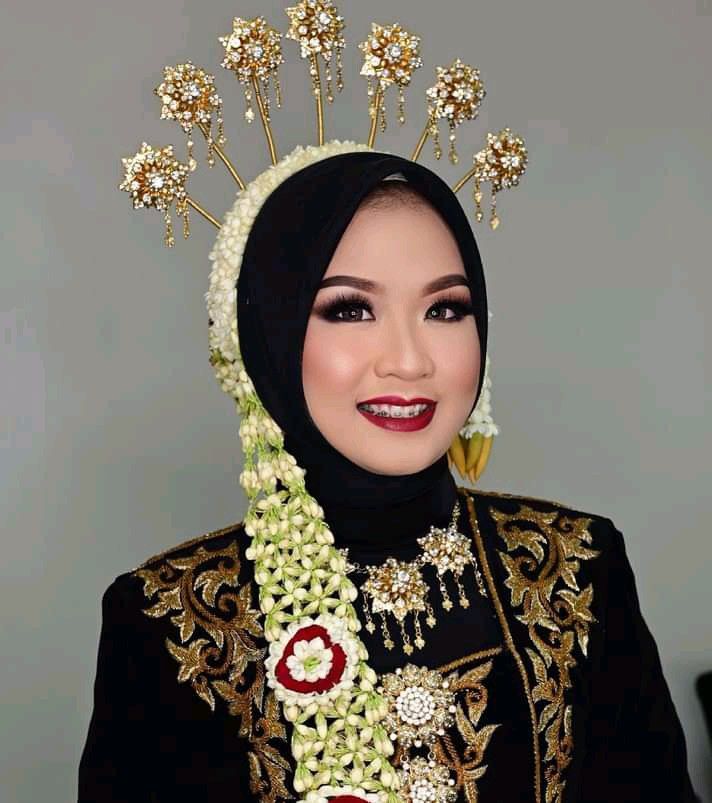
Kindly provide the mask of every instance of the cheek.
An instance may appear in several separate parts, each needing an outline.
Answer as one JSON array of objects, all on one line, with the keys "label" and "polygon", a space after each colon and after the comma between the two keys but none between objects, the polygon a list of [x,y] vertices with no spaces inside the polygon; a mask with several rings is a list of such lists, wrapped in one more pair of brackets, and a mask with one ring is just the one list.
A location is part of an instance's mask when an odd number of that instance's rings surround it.
[{"label": "cheek", "polygon": [[475,391],[480,369],[480,349],[476,326],[473,321],[471,328],[463,326],[458,333],[458,337],[450,338],[438,345],[438,353],[435,358],[442,378],[454,394],[471,397]]},{"label": "cheek", "polygon": [[334,397],[353,391],[361,371],[360,351],[352,337],[336,336],[317,323],[310,323],[305,338],[302,366],[303,382],[306,397],[317,397],[311,391],[318,389],[320,397],[330,396]]}]

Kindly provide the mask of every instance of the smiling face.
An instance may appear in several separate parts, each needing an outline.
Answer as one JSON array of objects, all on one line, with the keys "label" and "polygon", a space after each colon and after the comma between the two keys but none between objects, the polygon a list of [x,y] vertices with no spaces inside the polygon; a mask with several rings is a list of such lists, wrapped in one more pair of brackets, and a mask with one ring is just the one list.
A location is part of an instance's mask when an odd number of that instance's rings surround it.
[{"label": "smiling face", "polygon": [[[312,419],[327,441],[352,462],[371,472],[390,476],[419,472],[443,456],[467,418],[475,401],[481,356],[470,291],[456,239],[442,218],[427,202],[411,198],[385,204],[363,203],[345,230],[317,292],[306,330],[302,362],[302,377],[305,399]],[[424,400],[414,412],[429,406],[414,418],[407,418],[409,407],[370,407],[370,412],[361,407],[363,402],[389,396],[405,401]]]}]

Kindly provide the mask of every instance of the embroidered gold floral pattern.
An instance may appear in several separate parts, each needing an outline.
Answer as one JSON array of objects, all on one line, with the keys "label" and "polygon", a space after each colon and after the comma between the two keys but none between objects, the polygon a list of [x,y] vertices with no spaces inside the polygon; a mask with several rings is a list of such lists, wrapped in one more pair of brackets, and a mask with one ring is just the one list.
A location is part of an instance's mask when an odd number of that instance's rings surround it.
[{"label": "embroidered gold floral pattern", "polygon": [[253,750],[248,755],[250,770],[250,791],[265,803],[274,803],[281,799],[290,799],[293,797],[285,786],[285,774],[290,771],[289,761],[273,746],[268,743],[272,739],[286,740],[286,730],[279,718],[279,706],[273,692],[269,691],[266,697],[264,714],[256,723],[256,734],[252,741]]},{"label": "embroidered gold floral pattern", "polygon": [[478,799],[477,781],[485,774],[487,766],[484,762],[485,752],[494,732],[501,724],[488,724],[478,728],[480,720],[487,706],[488,696],[485,681],[494,663],[490,660],[460,675],[456,671],[446,676],[452,690],[458,698],[455,715],[457,731],[464,742],[464,750],[458,750],[450,734],[446,733],[437,740],[434,746],[434,752],[437,762],[446,766],[455,773],[456,789],[463,791],[467,803],[477,803]]},{"label": "embroidered gold floral pattern", "polygon": [[250,582],[239,585],[240,560],[236,541],[220,549],[208,550],[203,539],[194,539],[190,553],[179,555],[173,550],[136,569],[135,573],[144,583],[144,595],[154,603],[143,611],[148,617],[159,618],[172,614],[170,620],[177,630],[178,640],[165,639],[166,648],[179,665],[178,682],[188,682],[202,700],[215,710],[216,694],[226,702],[229,714],[236,717],[239,736],[249,738],[252,749],[248,754],[251,790],[267,803],[294,797],[286,788],[285,777],[291,766],[270,741],[281,740],[286,744],[286,731],[278,716],[278,707],[272,693],[265,694],[264,660],[266,648],[258,643],[264,637],[259,610],[252,607]]},{"label": "embroidered gold floral pattern", "polygon": [[567,701],[567,691],[572,687],[570,670],[578,664],[574,655],[577,641],[583,656],[587,655],[590,623],[597,621],[590,609],[593,599],[592,583],[580,590],[577,579],[581,561],[597,557],[601,552],[587,547],[593,541],[589,529],[592,519],[582,516],[569,516],[558,510],[540,511],[521,503],[515,513],[507,513],[490,506],[489,511],[508,550],[498,552],[509,576],[504,584],[511,590],[511,605],[524,611],[515,617],[526,625],[534,648],[526,648],[536,682],[532,689],[532,699],[536,709],[538,734],[544,733],[546,749],[542,760],[546,785],[545,803],[560,803],[565,785],[564,773],[572,758],[572,706]]}]

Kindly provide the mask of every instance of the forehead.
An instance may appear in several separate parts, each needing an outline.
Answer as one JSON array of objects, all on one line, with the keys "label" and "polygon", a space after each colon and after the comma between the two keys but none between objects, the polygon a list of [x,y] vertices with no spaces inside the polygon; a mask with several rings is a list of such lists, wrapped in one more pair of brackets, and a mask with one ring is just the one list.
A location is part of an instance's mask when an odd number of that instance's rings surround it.
[{"label": "forehead", "polygon": [[384,282],[409,283],[428,280],[443,273],[465,273],[464,267],[458,244],[451,230],[439,213],[427,204],[396,203],[382,206],[359,208],[349,223],[323,276],[347,273]]}]

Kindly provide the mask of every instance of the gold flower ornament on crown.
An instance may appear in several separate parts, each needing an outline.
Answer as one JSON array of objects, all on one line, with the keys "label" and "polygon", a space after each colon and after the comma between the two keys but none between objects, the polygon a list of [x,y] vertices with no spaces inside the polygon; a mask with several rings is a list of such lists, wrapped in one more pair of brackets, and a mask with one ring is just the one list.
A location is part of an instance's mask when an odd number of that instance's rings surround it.
[{"label": "gold flower ornament on crown", "polygon": [[[410,84],[415,70],[422,66],[420,39],[396,23],[388,25],[372,24],[371,31],[358,48],[364,53],[361,74],[367,78],[370,125],[366,144],[324,142],[324,83],[328,103],[334,103],[333,72],[336,61],[336,91],[343,90],[344,21],[331,0],[305,0],[285,10],[290,22],[285,36],[259,16],[252,19],[234,18],[231,32],[217,38],[225,53],[220,65],[233,73],[244,89],[246,122],[254,122],[253,100],[257,105],[273,167],[280,163],[272,127],[271,81],[277,109],[283,105],[277,71],[284,62],[280,40],[285,37],[298,42],[302,59],[307,60],[316,107],[316,147],[296,148],[282,163],[297,155],[302,166],[338,151],[373,149],[378,129],[386,131],[385,94],[391,84],[398,89],[398,121],[405,123],[405,88]],[[237,184],[240,195],[259,182],[245,182],[223,148],[227,142],[222,114],[222,99],[216,90],[214,76],[190,61],[165,68],[163,80],[154,90],[161,102],[161,119],[176,120],[187,134],[187,163],[177,159],[172,145],[156,147],[144,142],[134,155],[123,159],[124,176],[119,188],[131,194],[134,208],[154,207],[164,212],[166,246],[175,245],[170,209],[172,203],[183,220],[183,237],[188,238],[190,207],[220,230],[223,223],[186,192],[189,174],[197,168],[192,130],[196,126],[207,140],[207,165],[214,167],[216,154]],[[448,66],[436,66],[435,82],[424,91],[427,108],[426,123],[410,158],[417,161],[428,138],[432,139],[435,159],[441,159],[439,122],[447,121],[449,162],[458,164],[455,131],[463,121],[475,119],[486,93],[479,70],[457,58]],[[490,226],[494,231],[500,224],[496,204],[497,192],[517,185],[529,161],[523,139],[506,127],[495,133],[487,133],[485,146],[474,154],[471,168],[451,186],[455,193],[472,179],[476,222],[482,221],[482,184],[491,184]],[[463,478],[477,483],[488,461],[494,435],[500,432],[491,417],[489,359],[485,354],[486,368],[482,392],[477,406],[448,449],[448,461]],[[213,349],[211,359],[224,359],[225,355]],[[320,72],[319,55],[325,64],[325,78]],[[213,117],[217,125],[217,136],[213,135]]]}]

